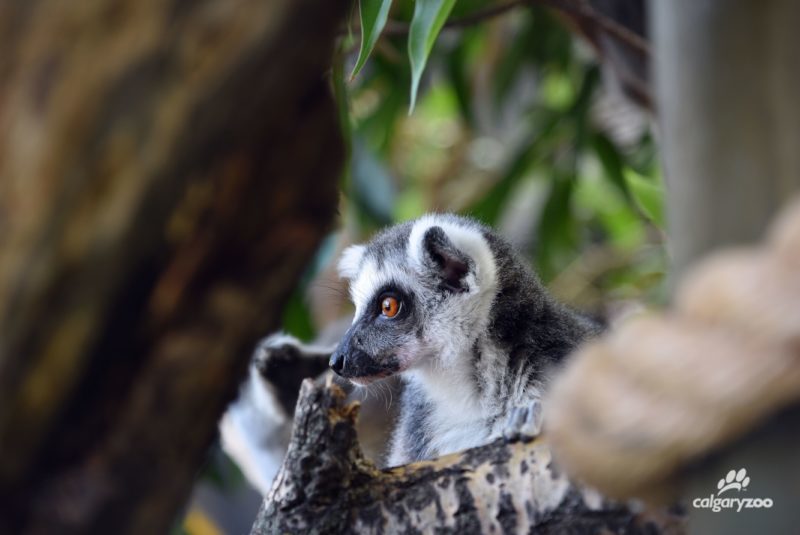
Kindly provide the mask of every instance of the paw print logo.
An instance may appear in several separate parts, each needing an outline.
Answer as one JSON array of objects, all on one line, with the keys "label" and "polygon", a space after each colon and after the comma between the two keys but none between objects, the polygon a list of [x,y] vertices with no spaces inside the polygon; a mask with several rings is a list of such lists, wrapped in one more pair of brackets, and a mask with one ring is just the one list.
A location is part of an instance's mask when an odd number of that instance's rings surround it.
[{"label": "paw print logo", "polygon": [[739,491],[745,490],[748,486],[750,482],[750,478],[747,475],[745,468],[742,468],[737,471],[731,469],[727,474],[725,478],[719,480],[717,487],[718,489],[718,496],[729,490],[735,489]]}]

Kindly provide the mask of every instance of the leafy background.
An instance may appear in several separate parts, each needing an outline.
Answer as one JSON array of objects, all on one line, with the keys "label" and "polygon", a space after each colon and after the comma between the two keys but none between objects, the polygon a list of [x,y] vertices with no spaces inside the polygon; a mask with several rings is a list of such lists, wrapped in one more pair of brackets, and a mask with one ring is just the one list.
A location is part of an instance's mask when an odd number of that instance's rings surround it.
[{"label": "leafy background", "polygon": [[[615,304],[658,299],[665,266],[661,174],[647,116],[603,82],[604,75],[587,44],[572,37],[555,13],[532,5],[503,11],[494,3],[476,0],[448,1],[363,0],[343,38],[331,73],[350,155],[342,180],[342,215],[347,241],[366,239],[375,229],[431,211],[451,211],[469,215],[499,229],[528,257],[542,278],[559,297],[579,307],[604,314]],[[314,333],[302,306],[294,306],[287,315],[286,327],[306,337]],[[474,16],[483,12],[497,15],[481,19]]]},{"label": "leafy background", "polygon": [[[346,313],[345,294],[331,267],[338,252],[347,244],[367,239],[376,229],[432,211],[450,211],[472,216],[498,229],[528,258],[546,284],[562,300],[598,315],[611,316],[632,305],[660,300],[666,264],[663,229],[662,180],[648,115],[623,98],[586,43],[568,33],[563,17],[542,7],[472,0],[361,0],[343,31],[330,73],[349,157],[341,178],[341,227],[325,241],[286,309],[283,328],[303,339],[313,339],[327,323]],[[232,471],[218,454],[206,472],[217,487],[231,493],[242,486],[241,478],[219,476]],[[192,533],[209,533],[194,523],[183,528]]]}]

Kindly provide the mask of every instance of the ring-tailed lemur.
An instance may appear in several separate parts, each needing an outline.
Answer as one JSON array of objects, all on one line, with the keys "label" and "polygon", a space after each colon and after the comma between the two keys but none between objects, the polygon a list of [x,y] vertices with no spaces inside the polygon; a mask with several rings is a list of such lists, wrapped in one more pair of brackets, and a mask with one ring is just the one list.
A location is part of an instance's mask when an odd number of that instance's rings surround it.
[{"label": "ring-tailed lemur", "polygon": [[[340,275],[348,280],[355,309],[354,321],[328,360],[334,372],[359,386],[399,373],[404,383],[398,423],[395,427],[387,465],[394,466],[481,445],[503,434],[509,416],[518,408],[526,408],[539,398],[551,371],[576,345],[599,329],[594,323],[556,302],[547,292],[524,260],[520,259],[510,245],[491,230],[467,218],[446,214],[434,214],[389,228],[376,235],[368,244],[351,246],[343,254],[339,264]],[[286,353],[285,343],[271,345],[276,355]]]}]

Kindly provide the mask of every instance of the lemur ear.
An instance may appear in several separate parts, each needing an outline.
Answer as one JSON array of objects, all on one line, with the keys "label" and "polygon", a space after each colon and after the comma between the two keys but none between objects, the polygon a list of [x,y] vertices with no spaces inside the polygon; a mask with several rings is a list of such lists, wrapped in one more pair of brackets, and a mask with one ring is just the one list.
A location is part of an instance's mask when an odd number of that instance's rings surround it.
[{"label": "lemur ear", "polygon": [[364,245],[351,245],[343,251],[338,264],[338,272],[340,276],[345,279],[351,280],[355,278],[359,272],[361,261],[364,255],[366,248]]},{"label": "lemur ear", "polygon": [[433,226],[426,231],[423,237],[422,246],[428,259],[441,278],[443,286],[447,289],[454,292],[468,292],[468,287],[464,279],[470,271],[471,262],[468,256],[457,248],[455,246],[441,227]]}]

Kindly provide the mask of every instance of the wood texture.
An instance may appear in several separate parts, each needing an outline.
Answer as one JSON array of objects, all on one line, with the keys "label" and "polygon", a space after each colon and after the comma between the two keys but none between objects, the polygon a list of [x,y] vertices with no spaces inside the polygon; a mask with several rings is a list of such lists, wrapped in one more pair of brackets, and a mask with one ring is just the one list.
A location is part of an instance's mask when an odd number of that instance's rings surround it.
[{"label": "wood texture", "polygon": [[253,534],[282,533],[447,533],[459,534],[500,533],[646,533],[681,533],[683,528],[680,517],[664,513],[636,512],[622,504],[604,501],[600,496],[572,485],[551,461],[549,450],[540,439],[507,442],[503,438],[487,445],[437,459],[381,471],[363,457],[358,444],[354,425],[358,406],[344,404],[345,395],[336,385],[316,385],[308,379],[303,384],[295,416],[293,436],[283,465],[254,525]]},{"label": "wood texture", "polygon": [[216,429],[216,421],[243,374],[255,337],[277,327],[283,304],[334,217],[343,149],[326,78],[335,32],[347,9],[347,1],[221,1],[88,0],[78,3],[41,0],[0,5],[0,267],[0,532],[63,533],[76,532],[163,533],[175,518]]}]

